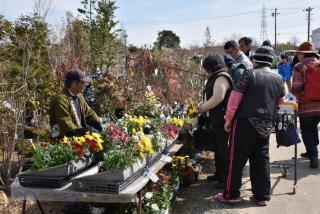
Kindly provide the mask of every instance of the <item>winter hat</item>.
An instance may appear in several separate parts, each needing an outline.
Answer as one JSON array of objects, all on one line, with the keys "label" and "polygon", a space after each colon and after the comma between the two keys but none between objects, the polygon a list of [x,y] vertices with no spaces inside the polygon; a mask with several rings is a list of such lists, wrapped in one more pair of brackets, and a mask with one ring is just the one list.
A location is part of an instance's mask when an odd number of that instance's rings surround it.
[{"label": "winter hat", "polygon": [[224,66],[224,62],[221,55],[217,54],[209,54],[203,61],[202,65],[204,69],[208,72],[208,71],[212,71],[213,72],[222,69]]},{"label": "winter hat", "polygon": [[253,56],[253,61],[257,62],[258,63],[263,63],[267,64],[272,65],[272,64],[274,57],[274,51],[272,47],[266,46],[260,46],[256,51]]}]

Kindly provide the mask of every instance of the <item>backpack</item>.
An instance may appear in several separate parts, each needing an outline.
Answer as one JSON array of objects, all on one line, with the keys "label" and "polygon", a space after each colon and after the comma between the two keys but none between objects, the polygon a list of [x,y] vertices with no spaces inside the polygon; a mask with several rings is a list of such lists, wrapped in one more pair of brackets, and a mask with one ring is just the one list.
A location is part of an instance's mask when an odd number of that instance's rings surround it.
[{"label": "backpack", "polygon": [[233,83],[233,85],[236,85],[238,82],[241,76],[246,69],[246,67],[241,63],[239,64],[237,64],[229,70],[229,73],[232,79]]},{"label": "backpack", "polygon": [[304,97],[306,100],[315,101],[320,101],[320,62],[317,63],[309,65],[311,64],[308,64],[304,63],[307,67],[305,74],[304,96]]}]

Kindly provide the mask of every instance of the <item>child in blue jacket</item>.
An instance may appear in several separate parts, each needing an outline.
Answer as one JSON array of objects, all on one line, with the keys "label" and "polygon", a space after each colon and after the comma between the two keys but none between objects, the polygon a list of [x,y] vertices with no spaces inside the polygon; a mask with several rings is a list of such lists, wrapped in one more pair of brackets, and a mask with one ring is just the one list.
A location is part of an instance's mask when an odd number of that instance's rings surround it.
[{"label": "child in blue jacket", "polygon": [[283,81],[285,81],[287,85],[289,91],[291,91],[291,85],[292,71],[292,67],[290,63],[288,61],[288,56],[284,55],[281,55],[281,60],[279,64],[278,65],[278,72],[282,77]]}]

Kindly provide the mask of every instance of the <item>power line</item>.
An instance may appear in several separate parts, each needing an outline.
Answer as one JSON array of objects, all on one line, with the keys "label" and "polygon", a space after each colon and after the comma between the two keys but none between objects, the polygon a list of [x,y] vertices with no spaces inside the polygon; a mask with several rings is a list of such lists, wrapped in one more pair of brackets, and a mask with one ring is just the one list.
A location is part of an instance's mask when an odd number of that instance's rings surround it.
[{"label": "power line", "polygon": [[[206,21],[219,19],[230,18],[234,17],[247,15],[250,14],[260,13],[260,10],[250,10],[252,11],[248,11],[239,13],[225,15],[219,16],[214,16],[203,19],[193,19],[192,22]],[[140,23],[128,22],[124,22],[125,25],[140,25]],[[153,22],[149,22],[148,25],[151,25],[157,23],[161,23],[161,21],[155,21]],[[185,22],[183,23],[178,23],[172,25],[174,25],[185,24]],[[188,23],[190,23],[189,21]]]}]

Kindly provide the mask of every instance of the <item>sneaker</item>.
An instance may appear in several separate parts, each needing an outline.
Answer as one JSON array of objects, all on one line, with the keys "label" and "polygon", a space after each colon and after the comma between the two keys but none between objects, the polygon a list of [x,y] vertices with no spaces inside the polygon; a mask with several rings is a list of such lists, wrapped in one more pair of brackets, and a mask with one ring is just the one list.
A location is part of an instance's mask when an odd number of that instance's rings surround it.
[{"label": "sneaker", "polygon": [[300,156],[304,158],[309,158],[309,156],[307,152],[303,153],[301,153]]},{"label": "sneaker", "polygon": [[267,200],[255,200],[256,203],[260,206],[267,206],[269,203],[269,201]]},{"label": "sneaker", "polygon": [[317,158],[314,158],[310,159],[310,168],[318,168],[318,159]]},{"label": "sneaker", "polygon": [[229,199],[225,198],[223,194],[224,193],[220,193],[215,196],[214,197],[215,200],[219,202],[228,203],[234,204],[237,203],[241,202],[242,199],[238,197],[237,198]]},{"label": "sneaker", "polygon": [[219,179],[217,175],[210,175],[212,176],[207,176],[207,180],[217,182],[219,182]]}]

